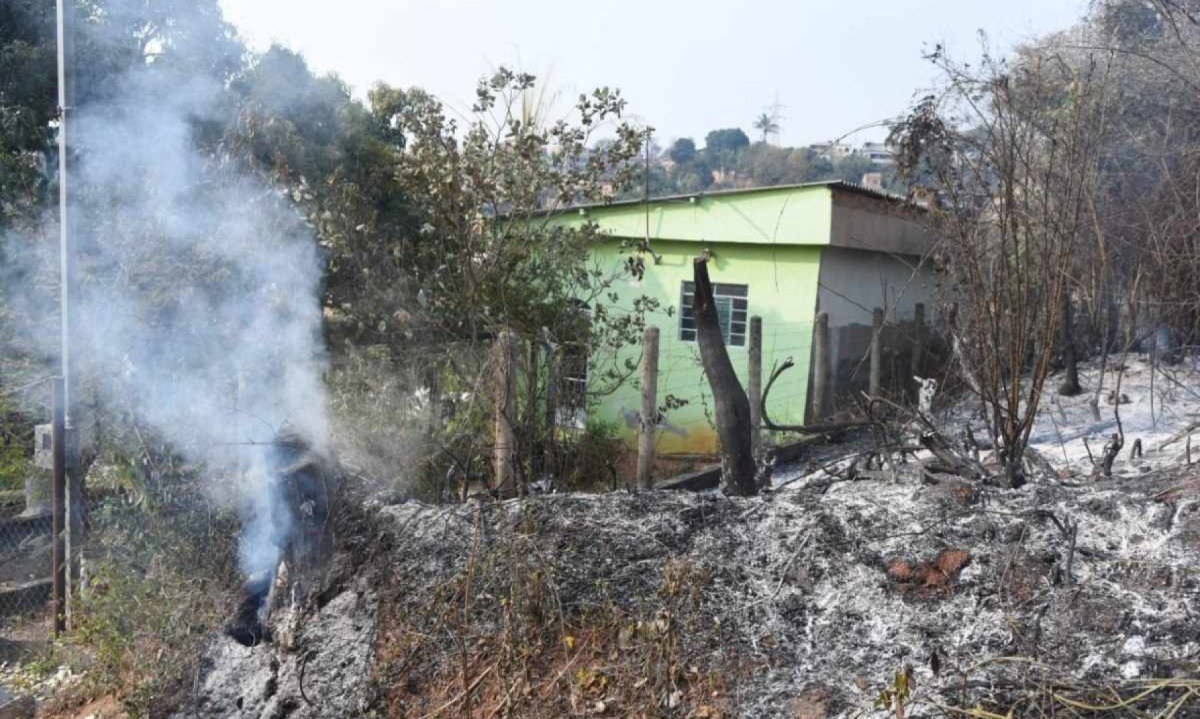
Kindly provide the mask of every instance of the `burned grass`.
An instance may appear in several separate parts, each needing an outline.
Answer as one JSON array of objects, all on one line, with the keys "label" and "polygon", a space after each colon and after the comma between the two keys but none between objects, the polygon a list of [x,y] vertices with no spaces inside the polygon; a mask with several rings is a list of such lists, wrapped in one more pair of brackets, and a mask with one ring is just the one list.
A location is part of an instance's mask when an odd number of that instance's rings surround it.
[{"label": "burned grass", "polygon": [[814,478],[755,500],[659,492],[548,496],[440,507],[414,502],[373,502],[338,522],[338,552],[315,601],[272,618],[284,640],[247,650],[222,637],[205,653],[205,671],[179,717],[445,717],[811,717],[924,716],[996,717],[1198,715],[1200,691],[1192,686],[1200,640],[1193,620],[1200,583],[1200,497],[1163,491],[1196,480],[1195,470],[1182,467],[1096,483],[1071,483],[1044,476],[1015,491],[974,484],[970,492],[926,486],[918,470],[829,484]]},{"label": "burned grass", "polygon": [[666,494],[551,497],[441,509],[412,504],[383,508],[397,526],[390,593],[383,599],[375,679],[389,716],[751,716],[896,716],[893,686],[899,667],[912,665],[907,715],[1030,716],[1137,716],[1172,707],[1200,711],[1188,682],[1196,670],[1197,632],[1187,630],[1197,587],[1195,544],[1189,535],[1189,506],[1167,505],[1154,496],[1185,479],[1183,470],[1072,488],[1048,477],[1017,491],[979,488],[971,501],[947,501],[915,477],[842,483],[819,491],[801,488],[754,500]]}]

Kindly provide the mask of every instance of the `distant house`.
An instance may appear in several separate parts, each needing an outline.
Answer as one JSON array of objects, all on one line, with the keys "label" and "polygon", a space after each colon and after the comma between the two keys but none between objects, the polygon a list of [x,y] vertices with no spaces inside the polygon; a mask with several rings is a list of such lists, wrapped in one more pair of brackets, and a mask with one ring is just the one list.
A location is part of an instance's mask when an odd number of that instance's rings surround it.
[{"label": "distant house", "polygon": [[837,142],[829,142],[827,143],[819,143],[808,146],[814,155],[820,159],[832,162],[841,160],[854,154],[854,149],[848,144]]},{"label": "distant house", "polygon": [[861,151],[873,164],[881,166],[890,166],[895,164],[895,154],[891,146],[887,143],[871,142],[867,142],[862,145]]},{"label": "distant house", "polygon": [[[920,302],[932,309],[934,277],[925,258],[932,244],[918,208],[895,197],[841,181],[718,192],[588,206],[561,213],[556,222],[595,222],[611,239],[596,246],[592,258],[602,266],[619,267],[628,255],[627,242],[648,236],[657,260],[648,259],[643,280],[623,280],[616,289],[621,305],[641,296],[655,297],[663,308],[650,319],[661,329],[659,398],[671,395],[688,403],[667,413],[657,447],[662,454],[713,454],[717,449],[712,398],[699,363],[691,305],[693,258],[707,251],[716,300],[730,357],[745,383],[750,317],[763,317],[764,376],[778,363],[792,357],[797,366],[782,376],[770,394],[768,411],[774,422],[798,424],[820,418],[809,406],[811,356],[814,321],[819,311],[829,315],[835,396],[844,408],[851,393],[868,385],[867,361],[874,307],[886,310],[888,385],[895,387],[909,380],[907,326]],[[640,394],[632,382],[599,399],[589,411],[591,417],[617,423],[631,439],[639,426]],[[639,360],[640,347],[629,347],[616,361]],[[595,357],[594,364],[614,359]]]}]

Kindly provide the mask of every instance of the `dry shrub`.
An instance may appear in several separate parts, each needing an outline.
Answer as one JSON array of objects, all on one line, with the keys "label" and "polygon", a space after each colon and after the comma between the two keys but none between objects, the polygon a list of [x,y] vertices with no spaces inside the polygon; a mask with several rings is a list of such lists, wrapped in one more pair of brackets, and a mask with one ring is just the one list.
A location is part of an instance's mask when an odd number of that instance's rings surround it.
[{"label": "dry shrub", "polygon": [[554,579],[558,569],[542,558],[533,538],[537,529],[527,519],[487,546],[477,545],[469,561],[454,580],[440,586],[430,601],[418,607],[404,600],[403,579],[397,575],[398,594],[382,603],[376,651],[376,682],[384,715],[397,719],[467,716],[551,719],[578,716],[718,718],[732,716],[727,705],[726,671],[735,668],[715,666],[688,647],[688,634],[699,628],[699,610],[710,581],[707,571],[683,561],[671,560],[661,567],[660,589],[651,607],[626,608],[613,601],[594,607],[565,606]]},{"label": "dry shrub", "polygon": [[238,526],[232,517],[201,506],[170,505],[151,508],[116,497],[91,512],[92,528],[85,554],[88,583],[78,605],[74,639],[89,658],[86,680],[71,700],[84,701],[109,694],[120,700],[132,717],[165,716],[192,686],[204,645],[227,615],[237,582],[234,540]]}]

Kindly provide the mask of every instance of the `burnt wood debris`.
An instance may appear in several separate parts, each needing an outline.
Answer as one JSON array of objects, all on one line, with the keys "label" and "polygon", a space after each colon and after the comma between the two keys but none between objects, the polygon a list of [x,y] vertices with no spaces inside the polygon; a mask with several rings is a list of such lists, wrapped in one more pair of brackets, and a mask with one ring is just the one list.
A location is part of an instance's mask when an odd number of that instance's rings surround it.
[{"label": "burnt wood debris", "polygon": [[245,647],[272,640],[272,634],[267,620],[272,606],[273,595],[278,594],[278,603],[284,601],[284,593],[289,600],[302,602],[316,586],[320,571],[332,551],[333,543],[328,520],[339,477],[329,459],[317,451],[300,435],[285,428],[277,437],[271,449],[272,471],[289,517],[282,543],[284,550],[280,566],[251,576],[242,584],[235,614],[225,628],[226,634]]}]

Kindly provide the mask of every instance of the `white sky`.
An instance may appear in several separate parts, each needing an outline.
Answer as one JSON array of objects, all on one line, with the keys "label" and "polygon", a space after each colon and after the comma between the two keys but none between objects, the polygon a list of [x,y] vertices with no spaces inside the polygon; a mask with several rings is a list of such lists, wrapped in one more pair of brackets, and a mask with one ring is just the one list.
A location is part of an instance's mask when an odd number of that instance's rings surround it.
[{"label": "white sky", "polygon": [[[963,58],[978,52],[977,31],[986,29],[993,49],[1004,50],[1021,41],[1068,25],[1083,12],[1088,0],[689,0],[602,0],[585,4],[563,0],[220,0],[227,16],[254,48],[262,49],[276,41],[301,52],[316,71],[336,73],[362,95],[376,80],[403,87],[421,86],[461,112],[471,107],[476,79],[502,64],[546,77],[567,103],[579,93],[601,84],[619,88],[629,102],[629,113],[655,127],[660,145],[680,136],[693,136],[699,144],[710,129],[739,126],[753,136],[752,120],[777,100],[783,107],[781,144],[794,145],[832,139],[868,123],[901,114],[935,76],[921,52],[939,41]],[[852,141],[881,138],[883,131],[874,129],[852,137]]]}]

